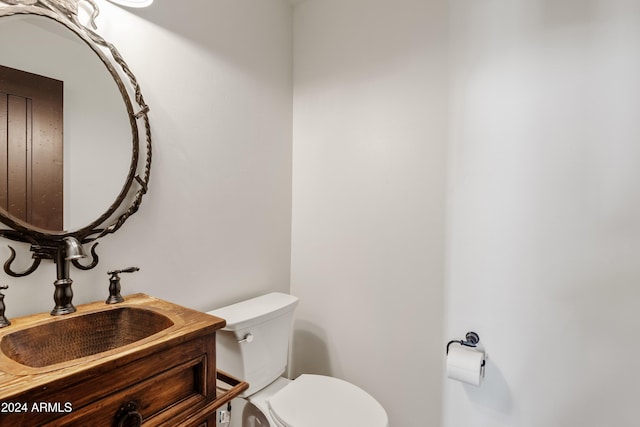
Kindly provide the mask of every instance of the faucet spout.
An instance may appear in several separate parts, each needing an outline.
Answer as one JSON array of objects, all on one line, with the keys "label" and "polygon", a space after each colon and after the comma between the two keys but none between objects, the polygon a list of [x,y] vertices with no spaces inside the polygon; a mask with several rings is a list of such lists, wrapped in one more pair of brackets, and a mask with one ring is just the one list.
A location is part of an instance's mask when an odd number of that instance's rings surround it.
[{"label": "faucet spout", "polygon": [[74,237],[66,237],[62,240],[65,244],[64,248],[65,250],[65,260],[69,261],[73,260],[87,257],[86,253],[81,243]]},{"label": "faucet spout", "polygon": [[55,306],[51,313],[54,316],[67,314],[75,312],[76,310],[72,303],[73,293],[71,286],[73,282],[70,277],[69,268],[70,261],[76,259],[83,258],[87,256],[80,242],[75,237],[64,237],[63,244],[59,246],[55,258],[57,274],[57,279],[54,283],[55,288],[54,295]]}]

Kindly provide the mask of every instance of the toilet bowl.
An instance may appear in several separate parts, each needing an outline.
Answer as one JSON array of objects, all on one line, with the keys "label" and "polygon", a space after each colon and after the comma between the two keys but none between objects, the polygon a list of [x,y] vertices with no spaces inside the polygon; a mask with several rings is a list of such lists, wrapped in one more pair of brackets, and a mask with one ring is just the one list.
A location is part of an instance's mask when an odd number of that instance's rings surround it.
[{"label": "toilet bowl", "polygon": [[222,370],[249,383],[249,388],[239,396],[248,401],[243,414],[243,427],[352,427],[356,426],[379,427],[389,427],[388,417],[383,407],[371,396],[360,388],[346,381],[328,376],[304,374],[293,380],[281,377],[287,364],[289,341],[294,310],[298,301],[296,297],[280,293],[272,293],[208,312],[227,321],[226,327],[217,332],[217,367]]}]

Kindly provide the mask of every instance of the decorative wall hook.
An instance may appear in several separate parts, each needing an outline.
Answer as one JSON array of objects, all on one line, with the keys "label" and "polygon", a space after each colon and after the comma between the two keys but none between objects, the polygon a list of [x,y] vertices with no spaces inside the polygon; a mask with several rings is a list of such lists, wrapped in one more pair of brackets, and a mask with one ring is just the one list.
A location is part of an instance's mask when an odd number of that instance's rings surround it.
[{"label": "decorative wall hook", "polygon": [[11,265],[16,257],[16,252],[12,246],[7,245],[11,252],[10,256],[4,264],[4,270],[9,276],[16,277],[23,277],[28,275],[34,272],[39,266],[41,261],[41,257],[36,257],[34,253],[33,261],[30,267],[25,270],[21,272],[17,272],[12,269]]}]

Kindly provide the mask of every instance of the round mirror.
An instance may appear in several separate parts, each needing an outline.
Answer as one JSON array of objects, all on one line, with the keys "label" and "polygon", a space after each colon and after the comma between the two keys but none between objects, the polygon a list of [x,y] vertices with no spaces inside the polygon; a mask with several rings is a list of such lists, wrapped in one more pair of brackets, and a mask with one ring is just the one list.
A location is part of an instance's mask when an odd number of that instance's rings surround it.
[{"label": "round mirror", "polygon": [[[26,148],[7,147],[7,152],[14,153],[4,167],[18,170],[7,174],[14,177],[6,183],[9,200],[3,210],[11,218],[36,228],[55,233],[73,231],[87,226],[103,215],[118,198],[129,177],[132,160],[132,127],[127,108],[114,78],[99,56],[84,40],[60,22],[45,16],[31,15],[4,16],[0,21],[0,66],[55,80],[62,84],[62,126],[33,124],[33,134]],[[37,212],[19,217],[8,208],[18,203],[38,206],[47,203],[63,208],[48,208],[46,216],[59,215],[61,219],[54,221],[50,218],[43,224],[62,224],[44,226],[37,222]],[[4,108],[4,118],[17,133],[22,133],[20,120],[11,120],[12,115],[23,114],[22,103],[12,109]],[[53,138],[43,133],[58,132],[62,134],[61,145],[53,147]],[[57,185],[61,191],[51,189],[56,179],[62,179]],[[11,138],[5,137],[6,144],[11,144]],[[33,113],[29,120],[39,120]],[[23,193],[27,199],[23,203],[20,198]]]},{"label": "round mirror", "polygon": [[[17,252],[9,245],[11,255],[4,265],[4,272],[13,277],[27,276],[36,270],[43,259],[53,260],[60,265],[68,261],[60,258],[69,242],[87,243],[117,231],[139,208],[148,186],[151,163],[151,132],[147,106],[136,78],[116,48],[89,27],[95,28],[94,19],[99,12],[94,1],[82,2],[89,10],[87,27],[78,17],[80,3],[76,0],[0,0],[0,42],[0,81],[7,90],[0,91],[0,142],[5,146],[0,148],[0,221],[9,228],[0,228],[0,236],[29,244],[33,261],[27,270],[17,271],[11,267]],[[92,261],[88,264],[71,261],[77,268],[87,270],[97,266],[96,242],[91,249]],[[11,159],[17,159],[15,167]]]}]

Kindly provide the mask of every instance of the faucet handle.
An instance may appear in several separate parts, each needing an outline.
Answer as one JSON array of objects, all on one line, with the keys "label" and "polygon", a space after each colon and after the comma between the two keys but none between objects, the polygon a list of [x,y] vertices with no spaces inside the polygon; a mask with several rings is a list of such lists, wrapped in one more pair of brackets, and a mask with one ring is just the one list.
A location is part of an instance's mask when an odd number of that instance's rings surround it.
[{"label": "faucet handle", "polygon": [[133,273],[138,271],[141,269],[138,267],[130,267],[125,269],[113,270],[106,273],[111,276],[109,280],[109,290],[110,294],[105,303],[108,304],[114,304],[123,302],[124,300],[120,293],[121,289],[119,273]]},{"label": "faucet handle", "polygon": [[141,269],[138,267],[129,267],[127,268],[118,270],[114,270],[107,272],[107,274],[112,275],[117,275],[121,273],[131,273],[139,271]]}]

